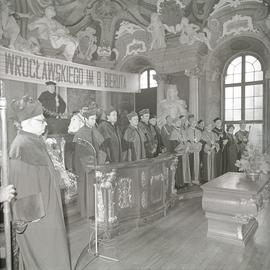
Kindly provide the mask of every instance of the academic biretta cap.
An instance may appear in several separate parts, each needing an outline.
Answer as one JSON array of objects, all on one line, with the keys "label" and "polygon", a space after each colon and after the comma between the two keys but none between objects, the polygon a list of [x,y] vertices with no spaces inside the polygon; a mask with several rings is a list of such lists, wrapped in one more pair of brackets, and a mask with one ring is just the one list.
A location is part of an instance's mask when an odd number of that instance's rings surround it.
[{"label": "academic biretta cap", "polygon": [[83,107],[81,110],[81,114],[86,118],[87,118],[93,115],[96,115],[97,110],[96,109],[96,108]]},{"label": "academic biretta cap", "polygon": [[226,128],[227,133],[228,132],[230,128],[236,129],[235,128],[233,124],[228,124]]},{"label": "academic biretta cap", "polygon": [[220,117],[216,117],[213,121],[215,122],[219,120],[221,120],[221,118]]},{"label": "academic biretta cap", "polygon": [[150,114],[150,110],[148,109],[143,109],[139,111],[139,115],[141,116],[145,114]]},{"label": "academic biretta cap", "polygon": [[113,107],[109,107],[109,108],[105,110],[106,115],[110,115],[111,111],[112,112],[117,110]]},{"label": "academic biretta cap", "polygon": [[133,111],[128,114],[127,115],[128,120],[131,120],[133,118],[131,117],[138,116],[138,114],[134,111]]},{"label": "academic biretta cap", "polygon": [[11,108],[14,114],[14,115],[19,122],[32,118],[36,116],[44,114],[43,113],[42,104],[37,100],[32,100],[34,99],[30,96],[24,96],[19,100],[12,100],[11,104]]},{"label": "academic biretta cap", "polygon": [[45,84],[48,85],[55,85],[57,84],[53,81],[46,81]]}]

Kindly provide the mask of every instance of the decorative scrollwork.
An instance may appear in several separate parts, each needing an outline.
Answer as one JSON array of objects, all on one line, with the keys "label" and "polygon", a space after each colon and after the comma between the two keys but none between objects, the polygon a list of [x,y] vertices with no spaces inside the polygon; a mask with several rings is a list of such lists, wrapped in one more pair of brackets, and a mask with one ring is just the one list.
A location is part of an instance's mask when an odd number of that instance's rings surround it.
[{"label": "decorative scrollwork", "polygon": [[125,177],[127,178],[123,178],[119,179],[118,184],[118,194],[119,192],[118,200],[118,204],[120,208],[131,208],[132,206],[132,194],[131,192],[132,180],[133,179]]}]

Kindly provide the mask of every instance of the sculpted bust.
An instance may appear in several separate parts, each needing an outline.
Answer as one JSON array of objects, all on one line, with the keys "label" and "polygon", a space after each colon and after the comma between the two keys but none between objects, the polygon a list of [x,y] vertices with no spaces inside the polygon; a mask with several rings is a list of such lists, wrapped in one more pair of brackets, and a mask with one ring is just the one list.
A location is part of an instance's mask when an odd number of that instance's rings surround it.
[{"label": "sculpted bust", "polygon": [[166,99],[162,100],[158,105],[159,116],[158,119],[158,123],[160,127],[164,125],[166,122],[165,118],[169,115],[172,119],[176,119],[177,118],[181,115],[187,115],[187,107],[186,102],[178,97],[178,93],[177,86],[171,84],[167,86],[167,88]]}]

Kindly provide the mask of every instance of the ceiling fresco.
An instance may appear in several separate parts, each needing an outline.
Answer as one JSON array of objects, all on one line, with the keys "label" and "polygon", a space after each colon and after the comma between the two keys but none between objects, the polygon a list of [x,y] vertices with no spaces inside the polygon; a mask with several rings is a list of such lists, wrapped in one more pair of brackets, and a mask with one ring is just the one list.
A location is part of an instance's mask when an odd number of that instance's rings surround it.
[{"label": "ceiling fresco", "polygon": [[0,40],[0,45],[14,49],[89,65],[95,65],[113,67],[117,62],[134,55],[146,53],[152,50],[161,50],[166,48],[172,39],[177,39],[179,45],[190,45],[196,42],[203,43],[209,51],[213,50],[220,42],[228,36],[235,36],[245,32],[256,33],[260,31],[266,32],[267,37],[270,28],[269,5],[269,0],[146,0],[15,0],[0,0],[0,8],[1,16],[6,19],[2,22]]}]

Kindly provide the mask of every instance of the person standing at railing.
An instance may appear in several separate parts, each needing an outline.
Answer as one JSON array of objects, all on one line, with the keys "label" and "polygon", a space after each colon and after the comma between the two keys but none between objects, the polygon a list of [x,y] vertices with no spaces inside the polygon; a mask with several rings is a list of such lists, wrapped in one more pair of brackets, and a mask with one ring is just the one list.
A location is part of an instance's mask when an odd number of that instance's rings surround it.
[{"label": "person standing at railing", "polygon": [[74,137],[73,142],[75,142],[75,171],[78,176],[78,206],[82,217],[87,218],[94,218],[94,188],[95,178],[91,170],[91,175],[87,167],[89,165],[93,166],[105,163],[106,159],[106,154],[104,148],[104,139],[102,135],[98,130],[96,126],[96,109],[85,108],[82,112],[82,115],[85,119],[85,125],[78,130]]}]

